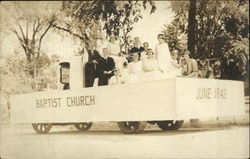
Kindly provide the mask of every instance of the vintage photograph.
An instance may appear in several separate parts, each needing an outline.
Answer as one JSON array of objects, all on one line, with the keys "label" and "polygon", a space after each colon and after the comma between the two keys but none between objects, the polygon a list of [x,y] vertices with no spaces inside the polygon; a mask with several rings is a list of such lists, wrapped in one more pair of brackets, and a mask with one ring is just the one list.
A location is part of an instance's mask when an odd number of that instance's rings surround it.
[{"label": "vintage photograph", "polygon": [[249,0],[173,0],[165,1],[143,0],[139,1],[127,0],[120,1],[110,0],[84,1],[0,1],[0,143],[0,159],[154,159],[177,158],[249,158]]}]

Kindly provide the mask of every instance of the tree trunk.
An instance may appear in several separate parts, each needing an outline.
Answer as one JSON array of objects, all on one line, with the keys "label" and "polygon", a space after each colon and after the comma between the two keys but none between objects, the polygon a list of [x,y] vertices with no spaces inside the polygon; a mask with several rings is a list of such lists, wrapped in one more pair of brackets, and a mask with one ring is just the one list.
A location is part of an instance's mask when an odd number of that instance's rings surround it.
[{"label": "tree trunk", "polygon": [[32,56],[32,64],[33,62],[32,67],[33,75],[34,83],[34,87],[33,87],[36,92],[37,90],[37,59],[35,55],[35,53],[33,53]]},{"label": "tree trunk", "polygon": [[190,0],[189,12],[188,19],[188,50],[190,51],[191,55],[191,57],[195,57],[195,44],[196,46],[195,31],[196,21],[195,17],[196,13],[196,0]]}]

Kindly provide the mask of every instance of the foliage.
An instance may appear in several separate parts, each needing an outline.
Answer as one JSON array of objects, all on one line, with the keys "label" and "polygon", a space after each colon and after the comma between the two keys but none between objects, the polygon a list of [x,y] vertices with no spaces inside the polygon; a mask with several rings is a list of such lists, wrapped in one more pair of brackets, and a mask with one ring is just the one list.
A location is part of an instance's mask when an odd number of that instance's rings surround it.
[{"label": "foliage", "polygon": [[[193,56],[195,58],[220,58],[227,54],[233,54],[237,59],[239,61],[238,68],[242,72],[246,66],[246,62],[249,58],[249,29],[249,18],[248,14],[249,1],[227,1],[229,2],[221,1],[197,0],[196,7],[195,17],[196,21],[195,30],[195,40],[192,42],[195,44],[195,48]],[[172,9],[175,13],[175,17],[171,24],[165,26],[163,32],[166,36],[167,40],[170,44],[170,49],[176,49],[180,51],[186,48],[180,48],[178,40],[182,34],[187,36],[188,26],[188,14],[189,2],[180,1],[171,2]]]},{"label": "foliage", "polygon": [[41,54],[41,55],[38,61],[38,69],[40,70],[37,79],[33,78],[29,73],[30,69],[29,64],[24,55],[18,52],[13,53],[15,54],[5,54],[5,56],[2,55],[0,62],[1,63],[0,70],[1,81],[0,88],[1,100],[0,105],[2,118],[8,118],[9,116],[10,103],[9,102],[10,95],[22,94],[32,92],[34,91],[34,85],[35,79],[38,85],[38,90],[46,89],[49,84],[51,89],[56,89],[56,84],[57,79],[56,72],[57,71],[55,65],[59,58],[58,56],[54,55],[50,58],[45,54]]},{"label": "foliage", "polygon": [[195,51],[195,36],[196,31],[195,27],[197,22],[196,21],[196,4],[197,0],[190,0],[188,15],[188,50],[190,51],[191,55],[194,55]]},{"label": "foliage", "polygon": [[[63,1],[62,13],[61,17],[57,17],[57,24],[53,25],[57,29],[68,33],[76,38],[81,40],[83,45],[89,45],[89,43],[96,43],[97,39],[102,39],[106,36],[107,37],[114,35],[120,38],[124,43],[128,43],[127,38],[128,34],[133,28],[133,24],[139,21],[143,17],[140,13],[141,9],[146,7],[148,2],[150,3],[151,7],[151,13],[153,13],[156,9],[152,1],[114,1],[110,0],[110,1]],[[105,33],[102,33],[104,29]]]},{"label": "foliage", "polygon": [[[161,32],[165,35],[166,41],[168,43],[170,51],[177,50],[179,54],[179,55],[183,55],[183,53],[185,53],[187,49],[187,35],[182,28],[184,26],[180,26],[178,24],[178,19],[176,19],[170,24],[165,26],[166,29]],[[177,27],[175,26],[179,26],[180,27]]]},{"label": "foliage", "polygon": [[19,1],[21,2],[15,1],[11,1],[7,2],[1,2],[0,5],[1,11],[1,15],[6,15],[1,17],[1,21],[3,25],[1,27],[1,31],[9,32],[14,34],[17,38],[25,54],[27,62],[28,72],[34,79],[35,90],[37,90],[36,78],[38,78],[39,68],[38,64],[41,54],[41,48],[42,42],[44,38],[52,28],[52,24],[55,22],[55,18],[56,14],[59,9],[57,4],[61,2],[43,2]]},{"label": "foliage", "polygon": [[42,41],[44,37],[51,28],[54,21],[54,15],[56,9],[53,8],[53,4],[46,2],[25,2],[12,1],[8,2],[1,2],[1,14],[6,16],[1,16],[1,21],[3,25],[4,23],[4,28],[2,28],[15,34],[19,41],[23,49],[27,59],[30,63],[32,60],[32,55],[39,59]]}]

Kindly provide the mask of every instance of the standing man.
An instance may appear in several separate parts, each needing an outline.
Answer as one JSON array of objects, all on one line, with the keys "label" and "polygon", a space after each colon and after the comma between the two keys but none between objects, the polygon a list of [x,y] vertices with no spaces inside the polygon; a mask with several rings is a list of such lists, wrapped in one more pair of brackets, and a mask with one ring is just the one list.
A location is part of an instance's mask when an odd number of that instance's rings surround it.
[{"label": "standing man", "polygon": [[99,64],[99,73],[98,86],[108,85],[108,82],[110,78],[114,75],[115,62],[114,62],[113,58],[109,57],[108,56],[108,50],[107,48],[103,48],[103,56],[100,61]]},{"label": "standing man", "polygon": [[186,62],[187,68],[186,77],[196,77],[197,79],[198,75],[198,65],[196,60],[189,57],[189,52],[188,52],[184,54],[184,58]]},{"label": "standing man", "polygon": [[90,44],[87,50],[88,56],[88,60],[85,66],[85,87],[93,87],[94,82],[95,78],[99,77],[98,76],[98,65],[101,58],[102,58],[98,51],[94,49],[94,44]]}]

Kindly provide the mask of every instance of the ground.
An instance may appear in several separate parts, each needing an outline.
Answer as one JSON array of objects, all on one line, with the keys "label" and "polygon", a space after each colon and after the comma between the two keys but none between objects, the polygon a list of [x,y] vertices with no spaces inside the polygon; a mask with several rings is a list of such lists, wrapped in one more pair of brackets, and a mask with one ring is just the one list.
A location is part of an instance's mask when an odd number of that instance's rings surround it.
[{"label": "ground", "polygon": [[116,124],[117,123],[96,123],[89,131],[81,132],[77,131],[73,126],[56,126],[52,128],[49,134],[36,134],[30,125],[21,125],[3,126],[1,132],[1,158],[6,159],[38,159],[43,158],[50,159],[71,159],[102,158],[173,158],[249,158],[249,128],[246,124],[245,126],[227,125],[229,126],[193,128],[184,125],[184,127],[177,131],[162,131],[156,126],[148,125],[144,133],[139,134],[127,135],[120,132]]}]

